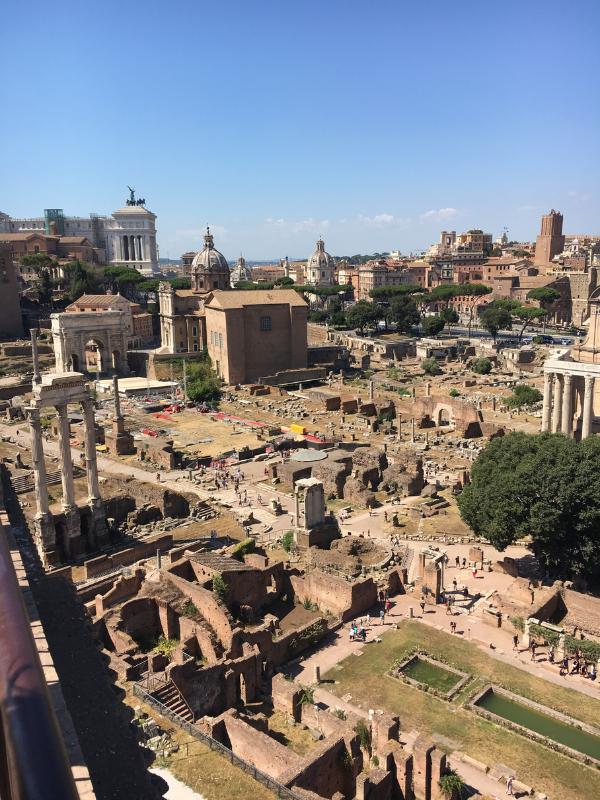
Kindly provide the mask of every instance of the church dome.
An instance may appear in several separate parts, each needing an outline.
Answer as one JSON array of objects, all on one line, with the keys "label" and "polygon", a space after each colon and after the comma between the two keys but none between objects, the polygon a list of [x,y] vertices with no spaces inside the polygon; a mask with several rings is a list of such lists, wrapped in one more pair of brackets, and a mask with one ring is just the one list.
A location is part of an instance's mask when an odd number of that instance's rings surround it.
[{"label": "church dome", "polygon": [[215,249],[213,237],[208,227],[204,239],[205,245],[203,249],[196,254],[192,262],[192,271],[197,270],[205,273],[229,271],[229,266],[226,259],[221,252]]},{"label": "church dome", "polygon": [[333,257],[325,251],[324,241],[320,238],[317,242],[316,249],[307,261],[306,274],[308,283],[317,285],[322,284],[332,284],[334,280],[335,261]]}]

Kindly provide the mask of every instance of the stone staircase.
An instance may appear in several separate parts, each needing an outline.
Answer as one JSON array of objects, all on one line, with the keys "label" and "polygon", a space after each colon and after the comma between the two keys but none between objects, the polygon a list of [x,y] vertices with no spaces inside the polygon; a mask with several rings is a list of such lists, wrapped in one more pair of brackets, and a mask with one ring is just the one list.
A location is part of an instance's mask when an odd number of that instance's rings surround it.
[{"label": "stone staircase", "polygon": [[190,723],[194,723],[194,716],[193,712],[175,685],[170,680],[151,693],[153,697],[172,712],[184,720]]},{"label": "stone staircase", "polygon": [[[29,474],[25,475],[13,476],[12,481],[13,488],[16,494],[20,494],[32,491],[34,487],[33,471]],[[61,472],[59,470],[47,472],[46,481],[47,486],[61,484]],[[85,475],[85,471],[79,467],[73,465],[73,477],[77,478]]]}]

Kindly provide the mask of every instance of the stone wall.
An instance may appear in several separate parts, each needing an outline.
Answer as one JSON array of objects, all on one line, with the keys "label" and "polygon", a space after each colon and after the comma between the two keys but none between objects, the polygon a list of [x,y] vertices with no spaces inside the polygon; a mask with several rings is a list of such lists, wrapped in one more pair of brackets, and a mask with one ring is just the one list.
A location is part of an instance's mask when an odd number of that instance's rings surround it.
[{"label": "stone wall", "polygon": [[316,570],[303,577],[293,575],[290,580],[296,598],[300,603],[307,599],[316,604],[320,609],[339,617],[344,621],[372,607],[377,601],[377,587],[372,578],[351,582]]}]

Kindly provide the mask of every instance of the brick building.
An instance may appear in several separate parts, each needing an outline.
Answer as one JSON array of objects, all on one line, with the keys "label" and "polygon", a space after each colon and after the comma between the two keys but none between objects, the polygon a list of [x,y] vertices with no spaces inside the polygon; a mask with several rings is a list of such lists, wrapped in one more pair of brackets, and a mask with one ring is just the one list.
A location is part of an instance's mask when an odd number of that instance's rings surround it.
[{"label": "brick building", "polygon": [[562,232],[563,220],[562,214],[552,209],[549,214],[542,216],[541,231],[536,240],[535,263],[541,265],[551,263],[553,258],[563,252],[565,244],[565,237]]},{"label": "brick building", "polygon": [[271,290],[231,291],[215,291],[205,305],[205,312],[208,352],[217,373],[225,382],[231,384],[252,382],[280,371],[307,368],[307,305],[296,291],[284,289]]},{"label": "brick building", "polygon": [[16,338],[23,335],[23,327],[21,315],[19,289],[14,261],[12,248],[9,244],[0,242],[0,338]]}]

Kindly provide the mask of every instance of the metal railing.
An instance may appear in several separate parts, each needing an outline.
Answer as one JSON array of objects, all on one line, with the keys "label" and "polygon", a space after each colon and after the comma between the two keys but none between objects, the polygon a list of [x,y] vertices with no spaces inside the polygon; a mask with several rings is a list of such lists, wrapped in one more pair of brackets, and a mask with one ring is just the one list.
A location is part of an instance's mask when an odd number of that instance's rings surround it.
[{"label": "metal railing", "polygon": [[0,513],[0,797],[4,800],[74,800],[78,797],[64,744],[50,700],[48,690],[33,637],[21,590],[14,570],[5,530],[8,521],[4,513]]},{"label": "metal railing", "polygon": [[282,800],[303,800],[300,796],[291,789],[284,786],[258,769],[253,765],[233,753],[233,751],[222,744],[193,724],[189,723],[173,712],[145,690],[141,684],[137,683],[134,687],[134,694],[146,703],[162,716],[168,719],[195,739],[205,744],[212,750],[220,754],[233,764],[241,769],[266,787]]}]

